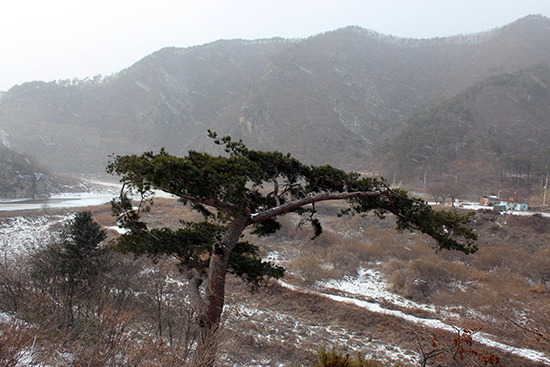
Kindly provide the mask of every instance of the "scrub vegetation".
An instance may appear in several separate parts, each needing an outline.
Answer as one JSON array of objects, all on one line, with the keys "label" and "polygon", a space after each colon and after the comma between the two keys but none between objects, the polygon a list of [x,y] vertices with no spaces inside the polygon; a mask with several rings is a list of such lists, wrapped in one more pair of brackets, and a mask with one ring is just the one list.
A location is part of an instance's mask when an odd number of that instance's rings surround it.
[{"label": "scrub vegetation", "polygon": [[[456,363],[451,358],[457,333],[466,330],[490,333],[499,341],[510,345],[550,353],[550,321],[547,316],[549,300],[548,268],[549,218],[538,216],[497,215],[488,211],[478,211],[472,220],[472,228],[480,235],[477,253],[469,255],[446,251],[434,253],[431,240],[421,235],[394,232],[394,220],[391,216],[382,221],[372,216],[340,219],[333,215],[341,209],[337,203],[317,207],[325,231],[313,241],[310,229],[295,230],[300,217],[289,215],[281,218],[282,229],[276,234],[256,241],[263,258],[271,259],[288,270],[283,282],[318,292],[323,281],[356,276],[360,267],[367,267],[382,273],[389,289],[419,304],[434,305],[434,310],[406,308],[386,302],[382,306],[420,317],[443,319],[456,327],[456,331],[438,331],[387,315],[371,312],[349,303],[337,302],[319,294],[293,290],[274,282],[253,291],[236,277],[229,275],[227,283],[227,302],[218,336],[218,365],[312,366],[319,362],[319,346],[326,346],[325,351],[355,360],[358,352],[368,361],[374,358],[381,365],[419,366],[427,355],[437,355],[426,360],[426,366],[452,364],[466,366],[484,365],[470,353]],[[93,283],[93,290],[87,290],[76,298],[74,326],[64,327],[63,305],[51,296],[56,292],[60,295],[59,285],[31,278],[35,254],[21,255],[15,261],[1,262],[1,308],[3,312],[1,354],[4,361],[33,361],[48,364],[107,366],[123,365],[162,366],[191,364],[189,357],[198,336],[194,316],[182,287],[183,277],[176,270],[171,257],[160,257],[156,263],[144,258],[107,252],[106,259],[110,267]],[[143,218],[151,225],[178,226],[180,217],[190,220],[199,218],[175,200],[159,198]],[[537,363],[475,342],[468,348],[486,355],[499,356],[501,365],[512,366],[536,365]],[[90,208],[94,218],[103,228],[114,225],[108,206]],[[104,244],[119,235],[110,229]],[[27,216],[45,215],[40,210]],[[437,347],[431,346],[435,337]]]}]

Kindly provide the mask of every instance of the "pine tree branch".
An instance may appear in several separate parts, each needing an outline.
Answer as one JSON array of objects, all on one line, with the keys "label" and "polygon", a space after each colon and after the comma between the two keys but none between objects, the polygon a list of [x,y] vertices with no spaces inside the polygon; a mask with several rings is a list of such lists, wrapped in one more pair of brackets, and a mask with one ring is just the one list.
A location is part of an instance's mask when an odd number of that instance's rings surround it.
[{"label": "pine tree branch", "polygon": [[318,202],[334,200],[343,200],[357,198],[378,197],[384,195],[388,189],[383,190],[351,192],[327,192],[309,196],[289,202],[279,206],[257,213],[251,214],[250,223],[253,224],[258,223],[263,221],[294,210],[300,207]]}]

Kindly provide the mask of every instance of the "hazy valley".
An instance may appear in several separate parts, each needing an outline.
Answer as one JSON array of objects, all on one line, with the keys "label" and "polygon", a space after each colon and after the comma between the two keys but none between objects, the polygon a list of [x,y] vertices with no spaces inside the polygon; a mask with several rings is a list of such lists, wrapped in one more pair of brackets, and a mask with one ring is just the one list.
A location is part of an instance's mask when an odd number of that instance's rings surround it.
[{"label": "hazy valley", "polygon": [[[448,166],[464,166],[472,175],[483,174],[482,164],[498,171],[496,160],[504,154],[514,157],[539,154],[547,147],[548,63],[550,59],[549,20],[539,16],[530,16],[498,29],[479,34],[424,40],[394,38],[356,27],[350,27],[296,40],[273,39],[250,41],[237,40],[221,41],[185,49],[165,48],[145,57],[130,67],[115,74],[82,80],[36,81],[13,87],[0,99],[0,126],[3,144],[30,156],[53,172],[102,174],[110,154],[138,153],[165,147],[171,154],[182,155],[189,150],[212,150],[205,133],[207,129],[241,138],[252,148],[281,151],[313,164],[331,164],[341,168],[382,173],[390,180],[395,174],[404,178],[411,173],[402,171],[403,164],[384,155],[389,150],[393,157],[403,138],[420,150],[426,146],[454,151],[452,157],[444,156],[443,168],[432,169],[433,162],[428,165],[430,177],[436,180],[444,173],[454,174]],[[405,137],[413,118],[434,103],[453,103],[472,118],[467,128],[470,140],[475,136],[494,147],[475,152],[479,162],[473,162],[462,131],[456,128],[457,112],[451,109],[443,110],[431,124],[443,137],[422,136],[420,141]],[[400,156],[406,163],[417,164],[408,156]],[[523,72],[524,76],[510,77]]]},{"label": "hazy valley", "polygon": [[[191,150],[224,156],[223,148],[211,143],[206,130],[240,139],[251,149],[288,153],[309,165],[330,165],[367,176],[384,176],[392,188],[403,188],[431,202],[452,198],[477,203],[482,195],[491,194],[528,203],[536,215],[476,209],[468,226],[479,236],[475,255],[437,249],[435,241],[422,234],[395,231],[395,216],[359,215],[339,219],[340,204],[333,202],[313,208],[325,231],[316,239],[294,212],[281,217],[282,228],[270,237],[255,237],[248,229],[243,238],[259,246],[261,257],[287,269],[284,278],[253,290],[236,276],[228,276],[217,366],[313,366],[321,346],[378,358],[371,366],[461,365],[550,366],[550,221],[544,187],[550,168],[550,19],[532,15],[503,27],[479,34],[420,40],[392,37],[357,27],[344,28],[301,39],[224,40],[189,48],[163,48],[115,74],[78,80],[34,81],[18,85],[0,95],[0,199],[42,198],[69,192],[96,192],[99,187],[87,179],[117,180],[104,172],[113,155],[139,154],[164,148],[171,154],[184,157]],[[77,209],[44,205],[36,210],[0,211],[1,256],[0,265],[0,356],[18,366],[39,365],[112,366],[118,365],[165,366],[187,365],[198,338],[186,278],[175,269],[173,256],[160,256],[156,261],[108,252],[109,267],[67,307],[49,275],[36,259],[52,260],[42,247],[60,241],[59,231]],[[165,194],[142,216],[151,228],[179,228],[200,216]],[[109,234],[102,244],[110,244],[121,232],[108,204],[85,207]],[[436,204],[434,208],[466,214],[470,209]],[[69,308],[76,321],[67,328],[60,327]]]}]

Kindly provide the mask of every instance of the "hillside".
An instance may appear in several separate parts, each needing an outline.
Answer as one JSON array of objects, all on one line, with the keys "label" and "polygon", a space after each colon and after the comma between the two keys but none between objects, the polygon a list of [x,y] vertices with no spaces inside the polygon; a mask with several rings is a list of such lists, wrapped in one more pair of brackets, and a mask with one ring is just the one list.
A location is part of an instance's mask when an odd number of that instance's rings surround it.
[{"label": "hillside", "polygon": [[[268,237],[246,236],[262,247],[263,257],[284,266],[287,270],[284,280],[253,291],[236,277],[229,277],[220,350],[220,365],[257,366],[291,365],[311,366],[317,350],[322,346],[361,352],[405,366],[418,366],[421,360],[421,347],[428,352],[432,340],[449,348],[430,365],[452,365],[453,338],[457,337],[450,325],[460,328],[482,328],[472,347],[480,352],[500,355],[502,366],[547,366],[550,349],[549,291],[550,287],[549,259],[550,219],[540,215],[524,216],[477,211],[471,222],[479,236],[479,252],[469,255],[448,251],[434,252],[431,241],[419,234],[394,232],[395,219],[389,216],[382,220],[374,215],[337,218],[340,207],[328,204],[318,208],[326,232],[314,240],[307,229],[295,230],[298,217],[284,216],[280,232]],[[182,366],[194,339],[184,278],[176,269],[172,257],[153,263],[144,258],[115,256],[113,266],[91,292],[82,297],[79,310],[87,319],[86,327],[75,332],[79,337],[68,341],[54,321],[60,306],[52,297],[43,297],[52,287],[51,282],[29,282],[30,259],[40,259],[33,250],[37,243],[46,243],[51,236],[47,229],[57,229],[70,213],[62,210],[0,215],[0,229],[7,255],[0,265],[0,311],[42,321],[25,323],[30,329],[10,328],[6,345],[28,351],[36,334],[35,362],[50,365],[55,361],[107,364],[106,360],[119,365],[167,365],[177,362]],[[180,218],[192,219],[193,214],[173,200],[158,199],[147,216],[151,224],[178,226]],[[110,228],[115,222],[109,205],[90,208],[95,220]],[[477,359],[464,361],[464,366],[479,366]],[[0,328],[7,327],[5,317],[0,317]],[[447,331],[433,329],[444,324]],[[84,313],[89,308],[95,312]]]},{"label": "hillside", "polygon": [[320,34],[301,40],[274,39],[250,41],[237,40],[221,41],[189,48],[165,48],[145,57],[127,69],[107,77],[98,76],[90,79],[47,82],[34,81],[14,87],[0,97],[0,129],[13,148],[32,156],[56,172],[102,173],[111,153],[126,154],[166,148],[172,154],[183,154],[190,149],[202,150],[211,149],[206,137],[207,129],[241,138],[252,148],[290,152],[298,158],[313,164],[329,163],[343,168],[367,170],[379,167],[372,150],[401,131],[402,121],[413,115],[417,109],[435,98],[449,98],[487,77],[530,67],[541,62],[550,62],[550,20],[541,16],[529,16],[506,26],[485,33],[424,40],[395,38],[357,27],[350,27]]},{"label": "hillside", "polygon": [[524,19],[501,29],[475,35],[427,40],[417,40],[393,38],[355,27],[350,27],[312,37],[290,47],[273,61],[243,110],[239,132],[251,146],[278,149],[282,147],[317,164],[328,158],[332,164],[358,168],[370,154],[375,143],[394,133],[395,123],[411,115],[418,107],[434,98],[449,97],[474,83],[492,74],[529,66],[537,60],[549,60],[550,46],[544,39],[548,36],[547,19],[533,17]]},{"label": "hillside", "polygon": [[206,138],[206,129],[211,128],[225,133],[230,129],[225,125],[236,120],[243,96],[251,85],[261,74],[271,55],[284,47],[289,42],[275,39],[268,41],[249,42],[241,41],[221,41],[206,45],[187,49],[166,48],[149,55],[129,68],[109,77],[98,76],[92,79],[45,82],[36,81],[13,87],[0,100],[0,128],[14,147],[33,155],[57,172],[103,173],[110,153],[122,154],[154,149],[166,146],[177,152],[186,152],[190,147],[200,148],[200,138]]},{"label": "hillside", "polygon": [[48,197],[52,192],[57,191],[61,187],[54,180],[44,167],[42,167],[35,163],[32,158],[16,152],[8,147],[0,144],[0,199],[9,199],[32,198]]},{"label": "hillside", "polygon": [[547,149],[550,145],[550,66],[545,61],[531,67],[513,72],[495,75],[473,85],[455,96],[419,110],[410,118],[405,120],[399,133],[389,142],[389,146],[380,148],[388,150],[387,169],[399,173],[399,178],[406,176],[420,178],[428,171],[428,178],[449,174],[465,182],[481,185],[486,184],[497,178],[502,181],[508,180],[524,184],[542,179],[550,166],[550,156]]}]

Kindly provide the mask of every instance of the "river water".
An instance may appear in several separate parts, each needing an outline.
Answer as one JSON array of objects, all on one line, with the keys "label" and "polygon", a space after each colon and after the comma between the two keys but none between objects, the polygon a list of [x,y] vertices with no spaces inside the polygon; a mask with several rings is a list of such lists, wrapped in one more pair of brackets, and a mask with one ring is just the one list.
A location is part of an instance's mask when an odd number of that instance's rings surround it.
[{"label": "river water", "polygon": [[61,208],[82,207],[106,204],[112,200],[115,194],[105,193],[78,193],[76,194],[67,194],[55,196],[44,199],[29,199],[7,200],[0,200],[0,211],[11,211],[30,210],[54,208]]}]

